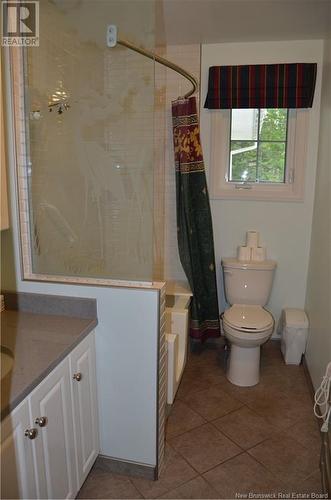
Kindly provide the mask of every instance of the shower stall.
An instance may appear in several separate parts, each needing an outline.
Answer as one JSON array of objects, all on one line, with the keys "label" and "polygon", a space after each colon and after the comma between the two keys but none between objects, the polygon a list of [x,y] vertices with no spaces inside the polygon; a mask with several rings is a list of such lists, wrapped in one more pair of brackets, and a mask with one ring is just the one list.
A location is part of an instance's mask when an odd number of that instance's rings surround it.
[{"label": "shower stall", "polygon": [[165,48],[155,27],[160,17],[161,3],[147,0],[98,0],[97,10],[93,1],[41,0],[40,5],[40,33],[39,46],[12,53],[13,76],[16,83],[16,120],[20,121],[19,141],[21,160],[19,167],[19,186],[21,194],[21,228],[23,256],[23,270],[25,278],[58,281],[66,280],[111,283],[122,281],[146,284],[164,280],[165,184],[164,166],[166,135],[166,115],[171,103],[166,103],[166,65],[190,82],[183,90],[186,97],[195,92],[198,86],[195,78],[179,66],[162,57]]},{"label": "shower stall", "polygon": [[[153,2],[143,1],[134,2],[100,1],[96,10],[92,1],[67,2],[43,0],[40,4],[40,36],[39,47],[26,49],[24,56],[25,89],[24,97],[27,156],[26,171],[28,194],[28,239],[31,263],[30,274],[40,276],[93,278],[149,282],[162,278],[158,262],[162,260],[162,228],[156,219],[156,213],[162,213],[162,175],[156,175],[155,121],[156,117],[155,88],[156,67],[154,62],[124,47],[108,48],[106,44],[106,26],[114,18],[132,36],[140,36],[140,42],[155,50],[155,8]],[[135,21],[134,32],[130,33],[133,25],[122,21],[133,17]]]}]

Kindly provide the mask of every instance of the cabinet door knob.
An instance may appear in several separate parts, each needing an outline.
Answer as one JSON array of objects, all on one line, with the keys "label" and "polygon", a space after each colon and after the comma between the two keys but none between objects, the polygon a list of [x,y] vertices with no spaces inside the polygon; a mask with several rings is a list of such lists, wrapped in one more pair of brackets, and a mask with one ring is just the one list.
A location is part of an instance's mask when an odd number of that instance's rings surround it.
[{"label": "cabinet door knob", "polygon": [[47,417],[39,417],[35,419],[35,424],[38,425],[40,426],[38,427],[45,427],[47,425],[47,421],[48,421]]},{"label": "cabinet door knob", "polygon": [[82,375],[79,371],[77,374],[76,372],[73,376],[73,379],[77,381],[77,382],[81,381],[82,377]]},{"label": "cabinet door knob", "polygon": [[36,438],[38,434],[38,430],[35,428],[31,428],[33,429],[26,429],[25,434],[25,436],[32,440]]}]

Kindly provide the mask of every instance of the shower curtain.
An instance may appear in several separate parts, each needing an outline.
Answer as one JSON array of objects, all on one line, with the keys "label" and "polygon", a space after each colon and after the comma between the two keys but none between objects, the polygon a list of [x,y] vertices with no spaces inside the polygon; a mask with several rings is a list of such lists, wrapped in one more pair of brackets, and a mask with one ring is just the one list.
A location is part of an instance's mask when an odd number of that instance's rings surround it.
[{"label": "shower curtain", "polygon": [[191,310],[190,337],[202,342],[211,337],[216,337],[220,335],[220,329],[216,279],[212,222],[200,137],[196,103],[195,96],[190,98],[177,100],[172,103],[173,131],[176,177],[177,227],[178,246],[180,259],[192,291],[193,295]]}]

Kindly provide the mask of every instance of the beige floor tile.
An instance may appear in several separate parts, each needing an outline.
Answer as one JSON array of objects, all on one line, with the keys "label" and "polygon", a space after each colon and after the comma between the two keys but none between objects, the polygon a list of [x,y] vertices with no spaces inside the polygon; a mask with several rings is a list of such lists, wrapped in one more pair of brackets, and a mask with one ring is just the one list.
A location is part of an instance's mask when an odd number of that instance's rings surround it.
[{"label": "beige floor tile", "polygon": [[79,499],[140,499],[142,496],[128,477],[107,472],[101,470],[96,467],[94,467],[91,471],[81,489],[77,497]]},{"label": "beige floor tile", "polygon": [[166,448],[165,463],[159,479],[157,481],[153,481],[141,478],[132,478],[132,482],[145,498],[156,498],[163,495],[167,492],[187,482],[197,476],[197,472],[177,453],[173,450],[171,446],[167,445]]},{"label": "beige floor tile", "polygon": [[245,452],[207,472],[203,476],[218,492],[220,498],[235,498],[236,494],[241,494],[245,495],[254,494],[270,494],[284,490],[283,484],[260,464]]},{"label": "beige floor tile", "polygon": [[291,437],[307,448],[309,450],[316,454],[319,454],[321,449],[321,436],[318,423],[316,421],[315,417],[311,416],[299,421],[285,431],[287,436]]},{"label": "beige floor tile", "polygon": [[283,433],[271,439],[269,439],[249,450],[247,452],[274,474],[281,480],[292,484],[298,481],[304,481],[318,466],[318,456],[307,449],[295,440]]},{"label": "beige floor tile", "polygon": [[261,382],[267,387],[277,392],[285,392],[288,394],[309,396],[309,389],[304,371],[302,366],[285,365],[282,361],[279,363],[274,363],[270,364],[269,361],[265,366],[261,368]]},{"label": "beige floor tile", "polygon": [[319,469],[317,469],[307,478],[304,481],[297,484],[293,484],[291,490],[292,493],[303,494],[309,495],[311,499],[314,493],[316,499],[316,495],[323,493],[322,488],[321,477],[321,473]]},{"label": "beige floor tile", "polygon": [[257,414],[245,406],[213,422],[214,425],[222,432],[242,448],[247,450],[275,434],[278,430],[262,417]]},{"label": "beige floor tile", "polygon": [[[77,498],[161,498],[234,498],[235,493],[278,494],[278,492],[291,495],[296,492],[301,494],[322,493],[318,462],[320,443],[319,431],[312,416],[312,403],[309,389],[302,366],[286,366],[281,355],[279,342],[271,342],[263,345],[261,359],[261,379],[257,386],[246,388],[236,386],[227,381],[223,367],[223,349],[205,349],[199,354],[190,354],[180,387],[168,421],[167,438],[171,444],[166,446],[165,466],[157,482],[110,473],[94,466]],[[212,420],[212,424],[204,422]]]},{"label": "beige floor tile", "polygon": [[244,404],[247,404],[252,402],[259,397],[260,397],[269,392],[269,387],[266,388],[262,382],[254,386],[250,387],[243,387],[237,386],[231,383],[226,379],[222,383],[222,390],[240,401]]},{"label": "beige floor tile", "polygon": [[209,421],[213,420],[241,407],[242,406],[242,402],[222,390],[223,383],[209,388],[210,389],[189,394],[183,398],[183,401],[207,420]]},{"label": "beige floor tile", "polygon": [[215,489],[200,476],[196,478],[173,490],[170,491],[161,497],[167,499],[217,499],[219,498],[218,494]]},{"label": "beige floor tile", "polygon": [[201,364],[196,364],[187,368],[184,373],[176,396],[177,399],[183,399],[187,396],[191,394],[199,391],[208,389],[213,386],[224,382],[225,378],[222,369],[214,366],[204,366]]},{"label": "beige floor tile", "polygon": [[166,438],[169,439],[172,437],[179,435],[203,424],[206,422],[202,417],[183,402],[179,400],[176,400],[172,408],[166,424]]},{"label": "beige floor tile", "polygon": [[264,366],[265,364],[269,364],[269,365],[274,362],[278,364],[282,363],[283,361],[283,355],[282,357],[280,342],[278,341],[269,341],[261,347],[261,365]]},{"label": "beige floor tile", "polygon": [[283,393],[277,392],[271,389],[269,392],[265,392],[255,398],[253,402],[248,402],[247,405],[254,411],[263,417],[272,425],[281,429],[285,429],[295,424],[299,418],[303,418],[311,416],[312,412],[312,408],[309,399],[298,395],[289,395],[285,392]]},{"label": "beige floor tile", "polygon": [[230,440],[216,429],[212,424],[206,424],[202,426],[170,440],[170,444],[200,473],[204,472],[224,461],[240,453],[242,450]]},{"label": "beige floor tile", "polygon": [[217,348],[215,349],[204,347],[200,353],[190,352],[188,356],[187,365],[188,367],[192,366],[203,365],[206,367],[211,367],[215,366],[219,367],[223,365],[224,353],[222,348]]}]

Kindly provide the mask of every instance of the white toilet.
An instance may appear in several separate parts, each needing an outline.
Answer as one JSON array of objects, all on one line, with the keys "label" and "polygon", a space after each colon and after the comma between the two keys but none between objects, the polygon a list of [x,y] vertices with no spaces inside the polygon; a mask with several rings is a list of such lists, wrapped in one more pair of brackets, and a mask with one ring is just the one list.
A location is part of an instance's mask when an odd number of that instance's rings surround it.
[{"label": "white toilet", "polygon": [[231,345],[230,356],[228,364],[227,377],[230,382],[239,386],[253,386],[259,382],[260,362],[260,346],[266,342],[271,336],[274,328],[274,318],[264,307],[268,301],[273,281],[274,271],[277,265],[275,261],[267,260],[259,262],[245,262],[230,258],[224,258],[222,262],[224,277],[225,293],[227,302],[232,306],[225,311],[223,318],[224,333]]}]

